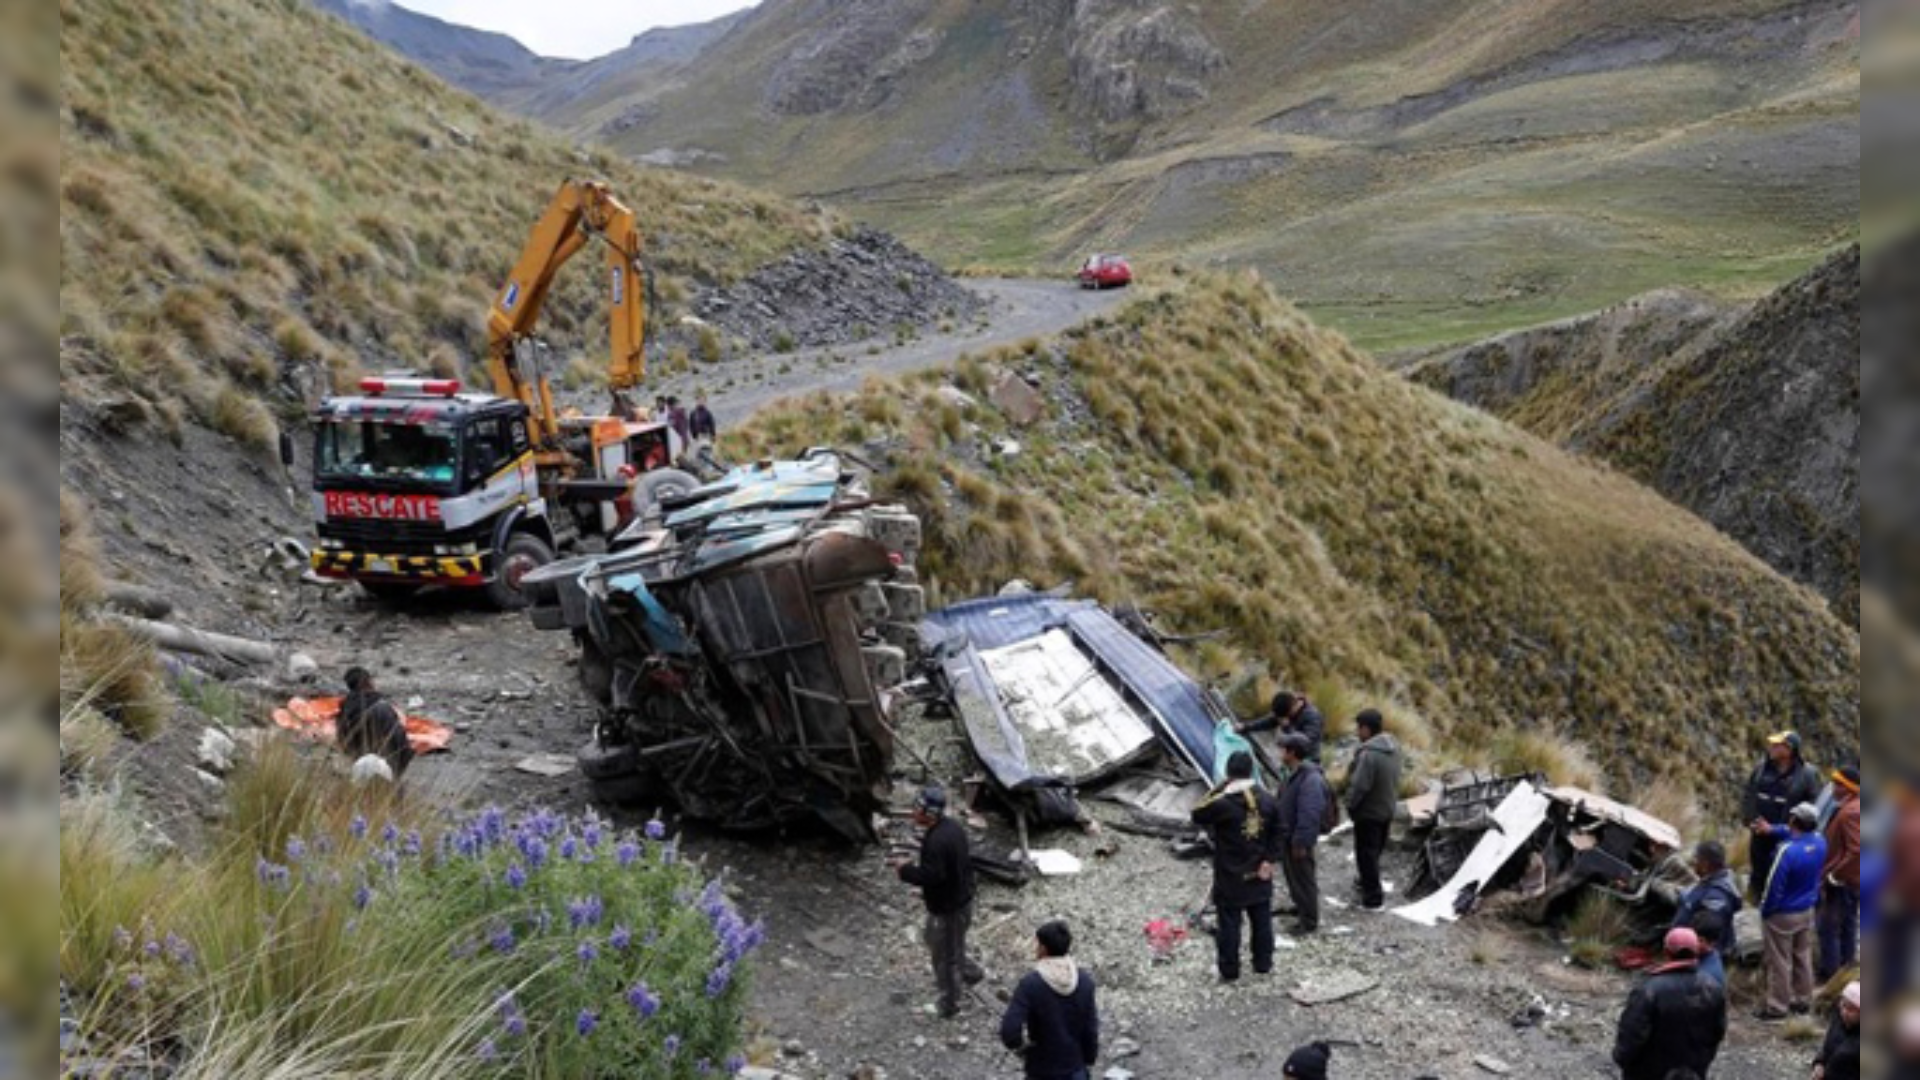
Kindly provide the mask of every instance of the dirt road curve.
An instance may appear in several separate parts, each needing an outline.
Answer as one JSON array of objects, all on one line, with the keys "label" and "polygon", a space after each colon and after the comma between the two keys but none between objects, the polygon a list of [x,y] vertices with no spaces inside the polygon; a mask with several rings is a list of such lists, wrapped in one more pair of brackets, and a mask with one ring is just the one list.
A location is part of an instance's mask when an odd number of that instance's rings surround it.
[{"label": "dirt road curve", "polygon": [[965,284],[992,301],[986,326],[962,326],[947,334],[929,330],[923,337],[901,344],[883,342],[754,357],[656,381],[654,392],[690,397],[704,388],[722,426],[742,422],[755,411],[781,398],[820,390],[843,391],[857,389],[868,376],[903,374],[948,363],[965,354],[1059,332],[1089,317],[1118,306],[1129,296],[1128,290],[1086,291],[1067,280],[977,279]]}]

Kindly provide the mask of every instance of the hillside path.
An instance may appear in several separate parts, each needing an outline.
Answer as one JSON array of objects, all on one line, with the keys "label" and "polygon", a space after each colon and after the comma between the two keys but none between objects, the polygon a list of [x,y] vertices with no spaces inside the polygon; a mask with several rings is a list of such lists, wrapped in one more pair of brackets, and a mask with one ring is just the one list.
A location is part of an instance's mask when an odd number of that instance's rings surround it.
[{"label": "hillside path", "polygon": [[968,288],[986,297],[991,305],[986,326],[962,326],[947,334],[932,330],[904,344],[873,342],[743,358],[650,382],[650,392],[677,395],[688,401],[703,387],[722,429],[740,422],[779,399],[820,391],[841,392],[856,390],[870,375],[896,376],[950,363],[965,353],[979,352],[1033,337],[1051,335],[1120,305],[1131,290],[1087,291],[1068,280],[974,279],[964,282]]}]

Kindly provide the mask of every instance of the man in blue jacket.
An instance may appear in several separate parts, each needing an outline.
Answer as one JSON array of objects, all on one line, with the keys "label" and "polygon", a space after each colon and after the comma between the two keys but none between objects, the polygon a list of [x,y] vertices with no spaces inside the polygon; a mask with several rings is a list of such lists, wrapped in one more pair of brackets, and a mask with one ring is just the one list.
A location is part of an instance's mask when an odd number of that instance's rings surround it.
[{"label": "man in blue jacket", "polygon": [[1019,981],[1001,1023],[1000,1034],[1003,1045],[1024,1055],[1024,1075],[1030,1080],[1086,1080],[1098,1054],[1099,1026],[1093,975],[1080,969],[1070,955],[1072,936],[1065,922],[1049,921],[1036,931],[1036,968]]},{"label": "man in blue jacket", "polygon": [[1725,847],[1718,842],[1708,841],[1697,845],[1692,866],[1699,882],[1681,895],[1670,929],[1697,926],[1695,920],[1699,913],[1705,911],[1718,914],[1726,925],[1725,939],[1721,944],[1721,953],[1737,954],[1737,942],[1734,927],[1735,918],[1744,905],[1742,894],[1732,872],[1728,867]]},{"label": "man in blue jacket", "polygon": [[1281,741],[1283,763],[1289,776],[1279,796],[1279,836],[1284,874],[1297,916],[1289,932],[1298,937],[1318,933],[1320,917],[1320,898],[1317,877],[1316,848],[1326,822],[1329,802],[1335,797],[1320,768],[1308,759],[1312,743],[1303,735],[1296,732],[1287,734]]},{"label": "man in blue jacket", "polygon": [[1750,825],[1756,836],[1765,835],[1777,845],[1770,874],[1765,884],[1761,904],[1766,947],[1766,1006],[1755,1015],[1763,1021],[1778,1021],[1793,1013],[1810,1013],[1814,982],[1814,921],[1827,854],[1825,839],[1816,832],[1818,814],[1811,802],[1794,805],[1784,828],[1757,817]]}]

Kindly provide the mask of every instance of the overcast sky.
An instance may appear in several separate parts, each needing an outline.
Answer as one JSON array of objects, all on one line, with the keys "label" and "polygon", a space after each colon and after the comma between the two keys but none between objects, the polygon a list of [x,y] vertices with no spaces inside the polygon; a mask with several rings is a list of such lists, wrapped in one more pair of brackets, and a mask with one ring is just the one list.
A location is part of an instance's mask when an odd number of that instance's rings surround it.
[{"label": "overcast sky", "polygon": [[455,23],[508,34],[540,55],[584,59],[600,56],[625,46],[633,36],[649,28],[703,22],[752,5],[755,0],[399,0],[400,5]]}]

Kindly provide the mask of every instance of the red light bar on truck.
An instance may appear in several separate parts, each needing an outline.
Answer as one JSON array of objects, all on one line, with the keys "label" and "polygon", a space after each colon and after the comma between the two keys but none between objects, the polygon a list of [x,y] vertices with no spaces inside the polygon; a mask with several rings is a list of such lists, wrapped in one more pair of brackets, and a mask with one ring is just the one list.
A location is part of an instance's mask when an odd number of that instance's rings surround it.
[{"label": "red light bar on truck", "polygon": [[405,397],[423,397],[430,396],[453,397],[461,391],[460,381],[452,379],[431,379],[368,377],[362,379],[359,385],[362,392],[369,395],[388,394]]}]

